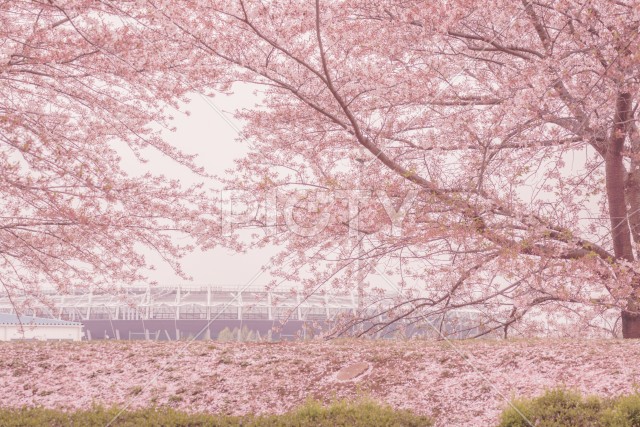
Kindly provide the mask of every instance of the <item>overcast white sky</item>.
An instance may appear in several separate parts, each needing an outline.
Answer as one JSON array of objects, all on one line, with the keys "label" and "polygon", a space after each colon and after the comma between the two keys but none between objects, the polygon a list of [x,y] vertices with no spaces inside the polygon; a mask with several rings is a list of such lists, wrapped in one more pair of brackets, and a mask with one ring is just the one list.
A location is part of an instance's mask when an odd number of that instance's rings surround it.
[{"label": "overcast white sky", "polygon": [[[176,133],[166,132],[165,139],[188,154],[198,154],[197,162],[212,174],[223,174],[225,170],[235,167],[233,160],[243,155],[247,150],[246,144],[238,141],[237,129],[242,126],[233,119],[233,110],[240,108],[252,108],[259,100],[250,87],[237,87],[233,95],[220,95],[214,98],[205,98],[197,94],[193,96],[191,102],[185,107],[191,112],[189,116],[181,114],[175,116]],[[185,258],[183,262],[184,271],[193,277],[192,283],[243,286],[254,279],[253,286],[265,286],[269,276],[254,277],[259,273],[262,266],[268,263],[270,257],[275,252],[267,250],[256,250],[246,254],[237,254],[224,248],[206,252],[197,251]],[[159,156],[149,156],[149,169],[155,173],[162,173],[170,177],[179,179],[186,185],[194,183],[199,179],[187,169],[166,158]],[[185,283],[151,253],[149,257],[158,268],[150,277],[160,284]]]}]

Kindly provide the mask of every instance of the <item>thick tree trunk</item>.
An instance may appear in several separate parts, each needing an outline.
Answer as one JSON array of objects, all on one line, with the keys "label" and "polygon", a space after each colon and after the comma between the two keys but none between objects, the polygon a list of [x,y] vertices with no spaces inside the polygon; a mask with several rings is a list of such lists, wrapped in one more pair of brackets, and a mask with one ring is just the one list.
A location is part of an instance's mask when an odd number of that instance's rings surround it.
[{"label": "thick tree trunk", "polygon": [[622,312],[622,332],[623,338],[640,338],[640,315],[635,312],[633,313],[624,309]]},{"label": "thick tree trunk", "polygon": [[[622,153],[625,141],[627,137],[632,115],[631,95],[627,93],[620,93],[617,98],[613,129],[610,135],[605,156],[605,169],[606,189],[611,227],[611,236],[616,259],[634,262],[634,256],[631,239],[631,230],[629,224],[629,213],[625,191],[626,172]],[[638,309],[636,288],[632,293],[626,310],[622,310],[622,328],[623,338],[640,338],[640,315]],[[627,194],[631,188],[627,188]]]},{"label": "thick tree trunk", "polygon": [[605,157],[605,170],[606,190],[611,227],[611,236],[616,259],[624,259],[630,262],[634,261],[631,239],[631,231],[629,225],[627,203],[625,195],[625,185],[626,171],[622,153],[631,111],[631,96],[627,93],[618,95],[613,129],[610,136]]}]

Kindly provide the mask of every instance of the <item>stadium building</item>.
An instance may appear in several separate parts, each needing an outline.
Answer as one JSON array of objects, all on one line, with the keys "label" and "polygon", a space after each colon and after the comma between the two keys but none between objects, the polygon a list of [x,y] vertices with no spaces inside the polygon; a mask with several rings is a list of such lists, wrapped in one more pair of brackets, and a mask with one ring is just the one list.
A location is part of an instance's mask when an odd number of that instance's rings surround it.
[{"label": "stadium building", "polygon": [[[310,332],[309,324],[325,324],[341,313],[351,313],[357,307],[354,296],[324,296],[316,295],[306,298],[291,292],[267,292],[263,289],[243,289],[206,285],[198,286],[166,285],[162,286],[139,286],[125,287],[116,293],[79,292],[62,295],[51,292],[45,296],[49,302],[20,314],[71,322],[80,322],[84,327],[84,339],[136,339],[159,340],[196,339],[217,339],[222,333],[229,340],[229,334],[250,333],[252,339],[267,340],[305,338]],[[6,298],[0,300],[0,313],[15,314],[13,304]],[[23,306],[14,298],[16,306]]]},{"label": "stadium building", "polygon": [[[358,303],[356,295],[313,295],[306,298],[295,292],[276,291],[268,292],[262,288],[244,289],[212,285],[124,286],[116,292],[74,292],[63,295],[45,291],[46,304],[34,305],[33,300],[26,304],[18,298],[0,298],[0,314],[16,316],[15,307],[33,307],[19,313],[21,317],[32,316],[42,323],[66,322],[83,328],[82,339],[89,340],[115,339],[128,340],[156,340],[211,339],[249,341],[266,341],[310,338],[319,332],[330,330],[338,316],[356,313]],[[374,335],[379,338],[409,337],[438,338],[467,338],[479,333],[476,311],[456,310],[442,316],[410,320],[406,319]],[[38,339],[57,339],[54,334],[49,338],[43,335]],[[366,329],[366,324],[359,327]]]}]

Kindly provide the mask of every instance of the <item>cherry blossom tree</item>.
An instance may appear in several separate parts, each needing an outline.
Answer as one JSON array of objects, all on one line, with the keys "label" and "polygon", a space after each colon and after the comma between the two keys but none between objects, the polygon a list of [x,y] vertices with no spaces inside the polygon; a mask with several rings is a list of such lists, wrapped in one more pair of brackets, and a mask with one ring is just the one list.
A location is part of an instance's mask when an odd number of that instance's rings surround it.
[{"label": "cherry blossom tree", "polygon": [[[9,297],[28,295],[23,309],[36,299],[47,301],[42,289],[53,287],[62,292],[91,286],[112,291],[117,285],[143,279],[151,265],[144,255],[153,250],[182,275],[177,261],[191,246],[176,243],[175,234],[185,233],[194,234],[193,218],[207,204],[198,188],[184,189],[179,182],[148,173],[128,174],[122,167],[122,156],[144,161],[151,151],[160,152],[196,173],[202,173],[191,158],[160,139],[161,130],[169,128],[169,108],[175,108],[192,87],[186,70],[176,71],[180,65],[189,61],[188,51],[165,35],[140,24],[153,20],[148,10],[131,3],[114,3],[90,1],[5,1],[0,3],[0,188],[2,211],[0,222],[0,283]],[[169,59],[158,53],[173,52]]]},{"label": "cherry blossom tree", "polygon": [[[640,1],[634,0],[493,0],[481,3],[464,0],[432,1],[357,0],[300,2],[288,1],[187,1],[183,7],[157,8],[175,34],[202,54],[197,65],[205,74],[208,67],[226,82],[217,88],[229,91],[229,81],[258,85],[260,106],[237,113],[246,125],[242,136],[253,149],[225,184],[230,188],[245,190],[244,203],[252,197],[273,200],[277,209],[266,208],[234,226],[265,228],[252,244],[279,243],[287,248],[273,260],[273,274],[304,283],[307,293],[351,289],[361,282],[361,295],[370,297],[355,320],[364,332],[377,332],[401,319],[407,323],[473,307],[478,323],[475,335],[528,327],[542,320],[580,319],[573,332],[605,327],[626,337],[640,337],[638,246],[640,242],[640,136],[637,129]],[[401,291],[399,299],[386,302],[380,281]],[[402,216],[400,233],[389,230],[398,209],[405,206],[409,214]],[[361,203],[353,210],[354,189]],[[614,311],[618,320],[606,323]],[[271,197],[276,190],[288,197]],[[332,220],[320,221],[327,211]]]}]

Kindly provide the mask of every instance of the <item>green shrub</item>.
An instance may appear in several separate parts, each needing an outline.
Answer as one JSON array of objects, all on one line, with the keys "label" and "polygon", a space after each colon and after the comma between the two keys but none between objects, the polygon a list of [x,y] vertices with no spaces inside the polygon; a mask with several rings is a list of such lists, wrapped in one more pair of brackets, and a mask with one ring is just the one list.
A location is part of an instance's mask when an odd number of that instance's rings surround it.
[{"label": "green shrub", "polygon": [[430,418],[416,415],[408,411],[394,409],[385,405],[381,405],[370,400],[363,399],[353,402],[341,401],[325,406],[316,401],[310,401],[293,411],[280,415],[258,416],[231,416],[204,414],[190,414],[169,408],[151,408],[121,411],[118,407],[106,408],[97,406],[91,409],[72,412],[40,408],[0,409],[0,425],[4,427],[38,427],[42,426],[59,427],[88,427],[109,425],[115,427],[237,427],[327,427],[331,426],[352,427],[425,427],[433,424]]},{"label": "green shrub", "polygon": [[429,426],[433,424],[429,417],[416,415],[406,410],[395,410],[389,406],[383,406],[371,400],[363,399],[357,402],[339,401],[325,407],[317,401],[309,401],[303,406],[283,416],[270,416],[257,419],[255,423],[249,425],[257,427],[311,427],[315,426],[322,427],[331,427],[336,426],[347,427],[351,426],[358,427],[380,426],[391,427],[416,427]]},{"label": "green shrub", "polygon": [[627,427],[640,427],[640,394],[637,393],[632,395],[620,397],[614,401],[612,406],[603,411],[602,420],[604,426]]},{"label": "green shrub", "polygon": [[610,399],[591,396],[585,398],[579,393],[563,389],[548,390],[544,395],[530,399],[523,399],[512,402],[513,406],[506,409],[502,414],[499,427],[528,427],[532,425],[538,427],[640,427],[640,394],[636,394]]},{"label": "green shrub", "polygon": [[537,427],[596,426],[598,421],[601,410],[601,402],[596,399],[583,399],[581,395],[567,390],[560,389],[547,391],[543,396],[527,400],[520,400],[512,402],[513,406],[508,408],[502,415],[500,427],[530,427],[529,421]]}]

